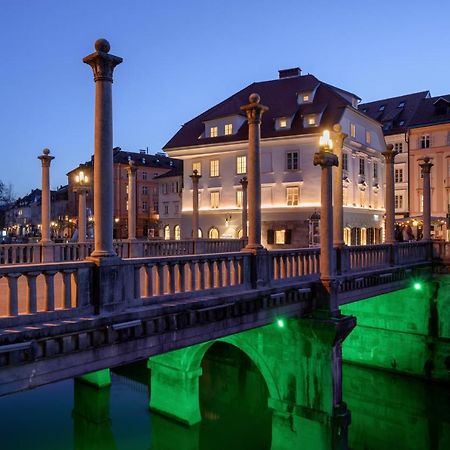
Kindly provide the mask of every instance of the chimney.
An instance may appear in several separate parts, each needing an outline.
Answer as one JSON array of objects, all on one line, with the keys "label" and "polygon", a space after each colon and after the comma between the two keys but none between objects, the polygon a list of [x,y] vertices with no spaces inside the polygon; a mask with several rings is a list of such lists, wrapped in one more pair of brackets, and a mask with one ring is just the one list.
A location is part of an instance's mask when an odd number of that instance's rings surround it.
[{"label": "chimney", "polygon": [[294,67],[296,68],[283,69],[278,71],[279,73],[279,79],[285,78],[296,77],[301,76],[301,69],[298,67]]}]

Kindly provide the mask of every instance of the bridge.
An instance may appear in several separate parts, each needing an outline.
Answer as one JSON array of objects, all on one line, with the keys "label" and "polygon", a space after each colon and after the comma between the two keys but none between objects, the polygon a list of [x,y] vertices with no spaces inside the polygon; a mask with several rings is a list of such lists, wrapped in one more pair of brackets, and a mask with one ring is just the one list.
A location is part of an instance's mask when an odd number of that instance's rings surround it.
[{"label": "bridge", "polygon": [[[201,420],[198,402],[198,379],[201,374],[200,362],[208,347],[219,341],[238,347],[253,360],[263,375],[269,390],[269,405],[274,411],[272,449],[283,449],[303,445],[307,448],[345,448],[350,417],[342,398],[342,343],[355,327],[356,317],[342,314],[342,308],[368,298],[412,288],[413,283],[434,284],[439,271],[445,271],[449,248],[447,244],[430,240],[430,228],[429,161],[424,163],[424,238],[421,242],[398,243],[394,241],[393,163],[394,153],[390,147],[386,151],[386,239],[384,244],[350,247],[338,244],[341,228],[333,228],[334,216],[342,214],[338,199],[332,199],[332,171],[338,157],[324,144],[314,159],[321,169],[321,248],[267,250],[261,246],[260,185],[258,175],[260,118],[264,111],[258,96],[252,95],[245,108],[249,125],[249,176],[248,239],[227,241],[198,240],[159,243],[114,242],[112,238],[112,178],[108,175],[112,166],[112,125],[103,117],[110,117],[112,70],[122,59],[109,54],[109,44],[99,39],[95,52],[83,60],[94,68],[97,93],[94,181],[95,243],[54,244],[48,240],[49,204],[43,201],[42,239],[39,244],[2,246],[0,252],[0,396],[77,376],[99,388],[110,383],[109,368],[148,358],[152,372],[151,409],[190,425]],[[435,358],[439,367],[444,364],[449,344],[438,335],[442,348]],[[43,184],[43,197],[48,194],[48,185]],[[193,230],[198,221],[194,207]],[[287,367],[285,374],[279,374],[279,366]],[[434,290],[426,296],[437,299]]]}]

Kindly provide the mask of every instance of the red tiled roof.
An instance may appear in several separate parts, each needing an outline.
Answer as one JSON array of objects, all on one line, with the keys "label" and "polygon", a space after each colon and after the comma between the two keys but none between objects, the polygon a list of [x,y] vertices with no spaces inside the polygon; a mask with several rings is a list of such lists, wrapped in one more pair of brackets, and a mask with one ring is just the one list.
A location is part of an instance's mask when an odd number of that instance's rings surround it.
[{"label": "red tiled roof", "polygon": [[[303,127],[302,115],[323,112],[320,126],[330,127],[340,120],[345,107],[352,104],[338,92],[346,92],[322,82],[312,75],[305,75],[253,83],[186,123],[182,127],[168,142],[163,148],[168,149],[191,146],[197,146],[246,140],[248,136],[248,128],[245,122],[235,134],[215,137],[199,138],[205,131],[204,122],[226,116],[242,114],[239,107],[248,103],[251,92],[260,94],[262,104],[269,107],[269,111],[264,114],[261,127],[261,137],[266,138],[317,133],[317,127]],[[313,103],[298,105],[297,100],[297,94],[303,92],[310,92],[316,89]],[[281,117],[294,117],[290,129],[275,130],[275,120]]]}]

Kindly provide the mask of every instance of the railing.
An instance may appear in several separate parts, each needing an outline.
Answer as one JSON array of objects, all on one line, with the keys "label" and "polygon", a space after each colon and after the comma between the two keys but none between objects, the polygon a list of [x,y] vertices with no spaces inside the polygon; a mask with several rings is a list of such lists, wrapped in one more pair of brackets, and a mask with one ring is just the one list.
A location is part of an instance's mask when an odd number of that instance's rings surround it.
[{"label": "railing", "polygon": [[58,243],[52,244],[53,252],[53,262],[81,261],[85,259],[93,251],[94,247],[94,243],[90,242],[82,243],[71,242],[69,243]]},{"label": "railing", "polygon": [[0,323],[4,326],[14,322],[3,318],[20,317],[20,324],[30,323],[38,316],[45,321],[49,315],[53,318],[60,317],[66,317],[78,314],[80,309],[86,310],[92,303],[92,273],[93,263],[85,262],[73,262],[69,263],[57,263],[28,265],[6,266],[0,267],[0,318]]},{"label": "railing", "polygon": [[397,250],[398,254],[396,259],[396,263],[400,265],[420,262],[424,262],[432,259],[432,242],[425,242],[419,241],[417,242],[399,243],[397,246]]},{"label": "railing", "polygon": [[434,240],[433,243],[433,257],[448,262],[450,261],[450,242],[441,240]]},{"label": "railing", "polygon": [[40,262],[40,248],[41,248],[39,244],[0,244],[0,264],[15,264],[36,263]]},{"label": "railing", "polygon": [[353,246],[344,247],[339,251],[340,255],[340,263],[341,273],[345,273],[370,269],[388,267],[391,262],[391,258],[392,246],[387,244],[379,244],[375,245]]},{"label": "railing", "polygon": [[250,254],[245,252],[237,252],[233,253],[208,255],[188,255],[173,257],[132,258],[124,260],[125,264],[133,268],[133,298],[145,300],[157,297],[171,296],[175,294],[200,292],[204,293],[210,290],[219,290],[236,288],[243,289],[250,288],[251,283],[250,276]]},{"label": "railing", "polygon": [[271,259],[271,276],[274,281],[296,278],[315,275],[319,276],[320,248],[303,248],[305,249],[282,250],[268,251]]}]

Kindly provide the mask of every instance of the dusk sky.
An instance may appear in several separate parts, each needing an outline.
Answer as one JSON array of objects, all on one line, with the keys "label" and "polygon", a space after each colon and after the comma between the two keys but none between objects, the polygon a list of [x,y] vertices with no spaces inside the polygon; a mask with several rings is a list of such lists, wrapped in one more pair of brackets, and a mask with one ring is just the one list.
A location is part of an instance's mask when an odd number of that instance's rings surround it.
[{"label": "dusk sky", "polygon": [[122,1],[0,0],[0,32],[1,52],[0,75],[0,117],[1,147],[0,180],[11,184],[17,197],[40,185],[40,162],[36,159],[44,147],[50,148],[55,159],[52,164],[51,188],[67,183],[66,172],[89,159],[93,151],[94,82],[91,68],[82,63],[82,58],[94,51],[94,41],[101,36],[110,41],[112,54],[123,57],[124,62],[115,69],[113,92],[114,124],[114,145],[133,152],[148,147],[151,153],[158,152],[182,124],[252,82],[277,78],[279,69],[298,66],[322,80],[358,94],[364,102],[429,89],[433,96],[450,93],[450,36],[447,31],[450,4],[442,0],[388,0],[235,1]]}]

